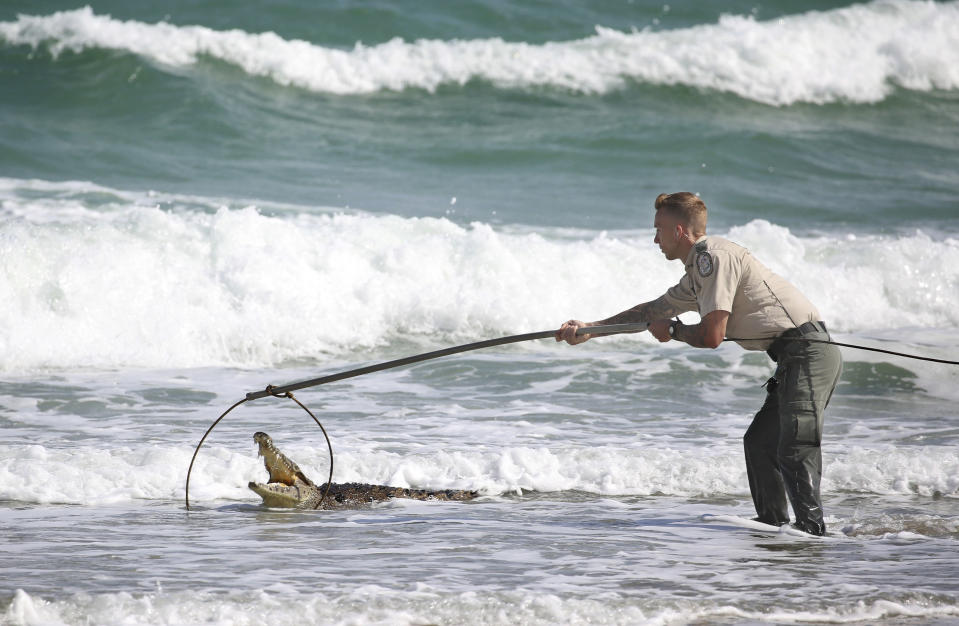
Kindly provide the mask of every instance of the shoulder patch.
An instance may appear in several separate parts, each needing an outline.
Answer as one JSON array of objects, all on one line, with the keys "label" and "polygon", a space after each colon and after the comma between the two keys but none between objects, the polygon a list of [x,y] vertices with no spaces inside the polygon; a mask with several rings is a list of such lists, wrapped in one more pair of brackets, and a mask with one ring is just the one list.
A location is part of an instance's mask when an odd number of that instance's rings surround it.
[{"label": "shoulder patch", "polygon": [[713,260],[710,254],[706,250],[698,252],[696,256],[695,262],[697,270],[701,277],[705,278],[709,276],[713,273],[714,267]]}]

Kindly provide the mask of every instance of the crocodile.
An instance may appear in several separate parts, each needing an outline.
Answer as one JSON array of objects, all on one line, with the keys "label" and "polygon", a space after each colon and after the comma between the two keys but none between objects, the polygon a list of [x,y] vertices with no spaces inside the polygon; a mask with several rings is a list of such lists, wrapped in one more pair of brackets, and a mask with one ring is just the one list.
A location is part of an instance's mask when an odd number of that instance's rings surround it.
[{"label": "crocodile", "polygon": [[436,490],[416,489],[359,483],[332,483],[326,496],[327,484],[317,485],[302,472],[296,463],[278,449],[269,435],[263,432],[256,432],[252,438],[258,446],[258,455],[263,457],[269,479],[267,483],[249,482],[248,487],[263,498],[263,503],[269,507],[320,509],[356,508],[376,502],[388,501],[394,498],[404,498],[420,500],[437,500],[460,501],[476,498],[479,492],[467,490]]}]

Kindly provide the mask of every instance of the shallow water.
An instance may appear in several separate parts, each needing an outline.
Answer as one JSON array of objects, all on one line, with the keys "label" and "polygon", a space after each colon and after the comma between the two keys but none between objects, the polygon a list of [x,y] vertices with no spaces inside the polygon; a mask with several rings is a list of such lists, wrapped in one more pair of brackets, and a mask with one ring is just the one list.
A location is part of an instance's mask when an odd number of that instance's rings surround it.
[{"label": "shallow water", "polygon": [[[6,412],[2,473],[3,579],[12,590],[4,610],[7,623],[129,620],[134,623],[264,623],[273,619],[360,623],[483,622],[709,623],[959,619],[955,593],[957,430],[936,414],[950,403],[911,388],[887,391],[886,414],[873,417],[845,382],[827,420],[823,491],[830,535],[824,540],[760,533],[700,519],[705,513],[752,516],[739,438],[762,391],[749,374],[728,374],[735,393],[712,407],[688,396],[670,401],[678,375],[690,387],[710,384],[708,375],[647,372],[633,350],[602,350],[597,339],[569,359],[567,349],[494,351],[439,360],[298,392],[332,436],[336,482],[363,481],[412,487],[478,489],[482,497],[466,503],[396,501],[353,511],[265,510],[245,483],[265,477],[251,434],[262,429],[315,480],[325,478],[329,460],[321,431],[290,400],[262,399],[241,406],[223,420],[200,450],[191,478],[189,512],[184,506],[185,473],[203,429],[268,372],[208,369],[174,376],[167,372],[116,373],[104,392],[104,373],[67,376],[72,382],[6,384],[4,406],[21,401],[16,421]],[[931,417],[920,421],[892,417],[898,405],[923,406]],[[743,354],[730,345],[718,354],[734,361]],[[670,350],[644,345],[642,350],[661,357]],[[23,398],[42,396],[31,411]]]},{"label": "shallow water", "polygon": [[481,492],[472,503],[392,502],[353,511],[266,510],[246,485],[266,477],[251,436],[264,430],[315,480],[324,480],[330,461],[322,431],[294,402],[269,398],[243,404],[215,428],[195,459],[186,510],[186,473],[200,437],[217,417],[248,392],[458,344],[552,328],[568,318],[599,319],[662,294],[682,273],[653,246],[651,203],[661,191],[697,191],[710,207],[710,232],[739,242],[810,297],[838,341],[952,361],[959,352],[959,3],[886,0],[864,3],[604,2],[535,5],[489,0],[409,6],[378,0],[344,3],[93,2],[90,6],[13,0],[0,13],[0,624],[510,623],[551,624],[958,623],[959,368],[844,347],[845,371],[825,419],[823,492],[829,535],[825,540],[759,533],[701,518],[706,514],[753,515],[740,442],[773,367],[766,356],[726,345],[713,352],[656,343],[646,334],[598,339],[576,348],[540,340],[430,361],[297,392],[332,436],[334,480]]}]

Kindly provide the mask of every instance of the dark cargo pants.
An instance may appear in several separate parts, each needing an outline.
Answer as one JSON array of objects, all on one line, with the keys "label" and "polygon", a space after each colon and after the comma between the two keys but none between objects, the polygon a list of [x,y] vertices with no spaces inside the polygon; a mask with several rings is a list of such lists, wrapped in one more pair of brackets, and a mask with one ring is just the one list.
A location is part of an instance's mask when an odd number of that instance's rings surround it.
[{"label": "dark cargo pants", "polygon": [[787,331],[773,343],[768,352],[777,365],[774,377],[768,381],[766,399],[744,436],[744,444],[749,485],[759,520],[775,525],[788,523],[787,495],[792,506],[798,528],[819,536],[825,532],[820,492],[822,467],[821,448],[823,414],[841,375],[842,359],[838,346],[806,341],[802,339],[830,340],[825,326],[820,323],[807,323],[798,329]]}]

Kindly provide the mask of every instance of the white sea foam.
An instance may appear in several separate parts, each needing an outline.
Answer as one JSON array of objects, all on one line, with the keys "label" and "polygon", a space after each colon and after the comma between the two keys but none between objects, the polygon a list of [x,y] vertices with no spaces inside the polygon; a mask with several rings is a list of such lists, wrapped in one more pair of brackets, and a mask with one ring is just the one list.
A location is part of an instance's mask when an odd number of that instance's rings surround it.
[{"label": "white sea foam", "polygon": [[[661,294],[679,278],[683,268],[666,260],[651,242],[652,232],[564,234],[476,223],[461,225],[445,219],[347,213],[226,207],[218,200],[120,192],[81,183],[44,183],[2,179],[0,189],[0,372],[121,367],[269,366],[295,358],[350,355],[406,337],[430,337],[431,345],[553,328],[566,318],[599,319]],[[893,333],[908,345],[912,327],[925,342],[931,329],[943,329],[922,353],[948,359],[956,347],[954,330],[959,324],[959,240],[916,235],[799,238],[783,227],[757,220],[727,233],[806,292],[835,331],[842,333]],[[648,342],[644,334],[607,341]],[[929,384],[944,376],[939,366]]]},{"label": "white sea foam", "polygon": [[[521,494],[528,491],[547,492],[578,491],[610,496],[645,495],[690,496],[749,496],[741,451],[737,446],[712,449],[654,447],[498,447],[401,454],[374,449],[362,450],[337,448],[335,482],[360,482],[426,489],[473,489],[487,495]],[[0,500],[41,503],[103,504],[150,500],[181,500],[184,496],[185,479],[192,452],[189,447],[152,446],[115,448],[99,447],[56,448],[37,445],[0,445]],[[872,449],[830,453],[824,470],[823,490],[830,493],[843,491],[889,495],[959,495],[959,454],[953,448],[928,446],[923,448]],[[200,450],[191,477],[191,501],[229,500],[259,502],[246,483],[265,480],[264,468],[252,449],[237,452],[214,446]],[[304,472],[318,481],[327,476],[327,450],[284,445],[284,451],[297,461]]]},{"label": "white sea foam", "polygon": [[[598,234],[592,241],[556,242],[534,233],[509,235],[480,222],[464,227],[443,219],[348,214],[269,217],[252,208],[201,211],[163,210],[131,198],[87,210],[74,197],[38,202],[11,194],[3,198],[0,297],[8,304],[0,313],[1,370],[26,370],[38,367],[248,365],[270,364],[293,357],[380,345],[406,333],[435,333],[471,338],[508,329],[520,332],[554,327],[574,309],[586,317],[635,304],[634,287],[647,283],[664,290],[668,279],[645,268],[663,266],[654,249]],[[598,285],[586,277],[617,273],[617,283]],[[559,285],[553,273],[560,269],[570,270]]]},{"label": "white sea foam", "polygon": [[399,591],[367,585],[352,592],[296,593],[288,589],[264,589],[230,593],[181,591],[177,592],[78,594],[50,601],[18,589],[2,618],[5,622],[17,625],[95,623],[154,624],[240,624],[311,623],[367,625],[438,623],[531,624],[575,623],[653,625],[734,620],[794,623],[857,623],[898,618],[947,618],[959,615],[959,607],[946,601],[921,599],[899,602],[881,599],[822,610],[793,611],[781,608],[771,612],[751,610],[709,599],[662,602],[654,598],[630,598],[611,593],[589,598],[521,590],[506,592],[474,591],[455,593],[425,587]]},{"label": "white sea foam", "polygon": [[13,45],[48,46],[54,55],[89,48],[124,50],[164,66],[183,67],[209,56],[237,66],[250,75],[268,77],[280,84],[333,94],[357,94],[413,88],[433,91],[441,85],[483,80],[504,88],[554,87],[585,93],[606,93],[631,81],[660,85],[681,85],[728,92],[763,103],[785,105],[800,102],[875,102],[883,100],[896,86],[916,90],[959,88],[959,2],[940,3],[911,0],[879,0],[834,10],[793,15],[761,22],[749,16],[724,15],[717,23],[667,31],[623,32],[597,26],[595,35],[581,40],[532,44],[499,39],[390,41],[343,50],[300,40],[288,40],[272,32],[253,34],[237,30],[217,31],[204,27],[117,20],[85,8],[42,16],[20,16],[14,21],[0,23],[0,38]]}]

